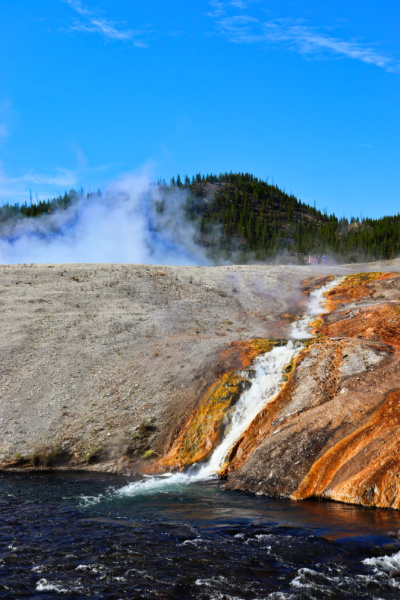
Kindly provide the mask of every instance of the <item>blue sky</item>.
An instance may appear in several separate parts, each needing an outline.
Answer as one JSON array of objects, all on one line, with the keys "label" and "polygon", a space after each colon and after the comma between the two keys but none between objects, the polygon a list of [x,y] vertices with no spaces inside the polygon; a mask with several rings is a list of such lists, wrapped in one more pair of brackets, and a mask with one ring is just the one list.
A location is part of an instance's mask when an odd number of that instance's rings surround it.
[{"label": "blue sky", "polygon": [[399,47],[400,3],[386,0],[321,1],[271,0],[170,0],[19,0],[2,0],[0,12],[0,203],[28,200],[30,188],[34,197],[48,198],[71,188],[98,189],[127,173],[146,169],[152,178],[222,171],[249,171],[299,196],[302,200],[340,216],[379,216],[400,212],[400,51]]}]

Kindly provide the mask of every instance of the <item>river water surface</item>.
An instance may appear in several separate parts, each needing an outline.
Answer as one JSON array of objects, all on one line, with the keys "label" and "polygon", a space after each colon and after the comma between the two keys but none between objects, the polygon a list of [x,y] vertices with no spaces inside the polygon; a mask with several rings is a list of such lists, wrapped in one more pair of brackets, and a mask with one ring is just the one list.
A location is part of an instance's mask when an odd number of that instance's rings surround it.
[{"label": "river water surface", "polygon": [[387,530],[400,528],[400,517],[397,511],[365,509],[331,502],[277,500],[224,490],[218,480],[192,482],[188,485],[166,481],[157,488],[142,486],[140,492],[131,479],[104,475],[56,473],[0,474],[0,598],[71,598],[123,599],[129,598],[174,599],[304,599],[347,598],[396,599],[400,598],[400,584],[387,575],[391,568],[400,566],[400,553],[387,536]]}]

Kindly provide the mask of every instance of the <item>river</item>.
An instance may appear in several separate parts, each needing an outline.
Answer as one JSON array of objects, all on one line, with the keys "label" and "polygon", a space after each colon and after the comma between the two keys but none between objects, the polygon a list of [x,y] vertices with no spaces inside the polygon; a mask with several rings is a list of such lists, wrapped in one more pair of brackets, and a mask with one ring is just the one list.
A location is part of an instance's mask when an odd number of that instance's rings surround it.
[{"label": "river", "polygon": [[69,598],[123,599],[128,598],[225,600],[288,599],[399,599],[400,583],[387,575],[390,568],[400,567],[400,553],[387,536],[387,530],[400,528],[400,515],[394,510],[373,510],[330,502],[280,500],[223,490],[218,480],[171,484],[167,479],[157,489],[144,485],[139,493],[132,479],[105,475],[53,472],[53,473],[0,474],[0,598]]}]

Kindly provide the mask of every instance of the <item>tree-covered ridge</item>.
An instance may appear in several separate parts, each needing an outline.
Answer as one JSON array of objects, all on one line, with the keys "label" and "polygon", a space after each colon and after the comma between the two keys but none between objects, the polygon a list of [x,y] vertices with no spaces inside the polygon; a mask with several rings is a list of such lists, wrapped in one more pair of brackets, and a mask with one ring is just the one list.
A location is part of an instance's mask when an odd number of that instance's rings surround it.
[{"label": "tree-covered ridge", "polygon": [[334,214],[328,215],[302,202],[294,196],[247,173],[225,173],[218,176],[212,175],[203,176],[199,174],[190,181],[187,176],[183,184],[180,177],[171,180],[171,185],[189,189],[188,211],[192,219],[200,218],[200,232],[228,255],[235,249],[241,249],[244,257],[250,253],[260,260],[267,260],[278,255],[284,260],[297,255],[297,260],[304,261],[309,254],[321,256],[325,254],[338,261],[353,262],[378,259],[389,259],[400,255],[400,215],[384,217],[379,219],[338,219]]},{"label": "tree-covered ridge", "polygon": [[[59,210],[66,210],[78,197],[83,195],[83,189],[79,193],[74,190],[70,190],[70,192],[45,201],[42,200],[38,202],[29,204],[26,202],[21,205],[17,203],[12,205],[12,204],[7,203],[0,207],[0,224],[4,223],[12,219],[15,219],[23,217],[37,217],[46,214],[52,214]],[[94,196],[101,196],[101,191],[99,190],[95,193],[87,193],[86,197],[89,199]]]},{"label": "tree-covered ridge", "polygon": [[[353,262],[378,259],[389,259],[400,255],[400,215],[384,217],[379,219],[338,219],[335,214],[327,215],[296,198],[293,194],[288,194],[277,186],[261,180],[248,173],[227,173],[218,175],[202,175],[198,173],[190,179],[187,175],[183,180],[179,175],[168,184],[163,181],[156,182],[163,200],[156,205],[157,211],[168,211],[169,196],[176,191],[182,194],[182,205],[187,219],[195,225],[197,242],[209,248],[210,256],[217,260],[232,259],[238,262],[244,262],[252,258],[265,261],[275,260],[305,262],[309,256],[326,256],[341,262]],[[25,218],[34,218],[44,214],[50,214],[67,209],[79,198],[83,198],[83,189],[78,193],[73,190],[61,196],[34,204],[12,205],[6,204],[0,208],[0,228],[10,222]],[[100,189],[96,194],[87,194],[86,199],[101,195]]]},{"label": "tree-covered ridge", "polygon": [[[322,245],[313,243],[319,241],[318,231],[330,220],[319,211],[304,204],[293,195],[289,195],[278,187],[260,180],[249,174],[234,174],[230,173],[217,177],[210,175],[203,181],[192,182],[190,186],[189,213],[192,218],[200,216],[200,232],[206,236],[216,237],[215,228],[219,226],[220,234],[217,242],[219,247],[229,253],[235,250],[240,250],[244,253],[253,253],[258,260],[271,258],[282,252],[305,253],[314,248],[323,251]],[[205,200],[202,206],[199,200],[202,196]]]}]

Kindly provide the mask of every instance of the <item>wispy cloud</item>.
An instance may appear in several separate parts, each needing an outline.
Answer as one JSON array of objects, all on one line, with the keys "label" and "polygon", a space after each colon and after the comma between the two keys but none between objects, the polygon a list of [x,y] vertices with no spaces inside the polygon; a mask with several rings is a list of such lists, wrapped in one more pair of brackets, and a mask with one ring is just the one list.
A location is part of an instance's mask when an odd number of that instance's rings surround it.
[{"label": "wispy cloud", "polygon": [[260,0],[209,0],[209,3],[211,10],[207,15],[217,18],[226,15],[229,8],[233,8],[243,10],[247,9],[252,4]]},{"label": "wispy cloud", "polygon": [[35,196],[37,192],[39,199],[46,199],[50,197],[69,190],[78,184],[78,171],[71,170],[60,168],[55,169],[53,172],[41,173],[30,171],[18,176],[13,177],[8,175],[0,165],[0,204],[8,203],[13,204],[18,202],[20,203],[28,200],[31,188]]},{"label": "wispy cloud", "polygon": [[78,181],[78,171],[61,168],[56,168],[52,173],[37,173],[33,171],[28,172],[22,176],[9,181],[16,183],[22,183],[31,184],[39,186],[59,186],[67,188],[76,185]]},{"label": "wispy cloud", "polygon": [[231,0],[228,4],[236,8],[243,9],[248,8],[249,4],[251,3],[250,0]]},{"label": "wispy cloud", "polygon": [[75,22],[70,26],[70,30],[97,34],[109,40],[113,40],[125,42],[131,42],[134,46],[142,48],[147,46],[140,31],[126,27],[125,23],[113,21],[101,15],[99,11],[91,10],[87,8],[78,0],[62,0],[68,5],[78,14],[80,18],[75,20]]},{"label": "wispy cloud", "polygon": [[304,55],[311,56],[324,56],[328,55],[352,59],[376,66],[392,73],[400,73],[400,64],[389,55],[379,50],[375,44],[369,44],[354,40],[345,40],[325,33],[308,26],[302,22],[285,19],[279,19],[263,21],[249,14],[243,14],[229,15],[228,6],[244,9],[247,4],[246,0],[240,0],[228,2],[213,0],[209,3],[214,12],[208,14],[215,18],[217,29],[233,43],[252,44],[269,44],[280,45]]},{"label": "wispy cloud", "polygon": [[11,132],[11,128],[13,119],[13,113],[12,104],[10,100],[4,100],[0,102],[0,144],[6,140],[10,136]]},{"label": "wispy cloud", "polygon": [[4,123],[0,123],[0,143],[4,140],[9,136],[9,130],[6,124]]},{"label": "wispy cloud", "polygon": [[80,188],[82,181],[98,173],[103,173],[108,171],[115,165],[101,165],[94,167],[90,167],[79,165],[76,169],[70,168],[57,167],[46,172],[39,172],[32,170],[17,176],[11,176],[7,174],[3,166],[0,161],[0,205],[7,203],[13,204],[18,202],[23,203],[29,199],[30,191],[41,200],[46,200],[59,194],[68,191],[72,188]]}]

